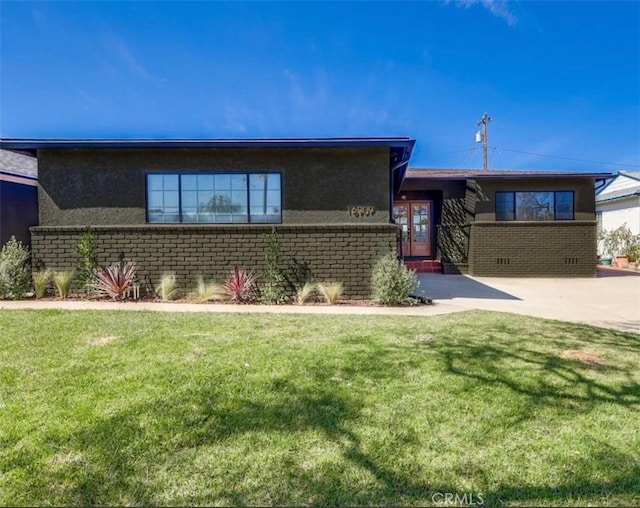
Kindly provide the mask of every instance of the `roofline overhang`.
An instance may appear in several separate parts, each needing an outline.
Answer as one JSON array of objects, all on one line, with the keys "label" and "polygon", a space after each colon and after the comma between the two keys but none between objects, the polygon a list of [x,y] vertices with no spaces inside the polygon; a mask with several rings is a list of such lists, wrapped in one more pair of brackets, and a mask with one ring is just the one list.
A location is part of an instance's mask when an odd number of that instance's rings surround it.
[{"label": "roofline overhang", "polygon": [[415,139],[407,137],[364,137],[360,138],[266,138],[244,139],[79,139],[46,139],[8,138],[0,140],[0,148],[11,150],[34,151],[41,149],[85,149],[89,148],[104,149],[143,148],[295,148],[299,147],[308,148],[316,147],[327,148],[376,147],[403,148],[411,152],[415,143]]},{"label": "roofline overhang", "polygon": [[488,174],[456,175],[433,175],[417,176],[407,173],[405,178],[411,180],[450,180],[463,181],[470,180],[503,179],[507,180],[514,179],[527,179],[550,178],[571,178],[575,177],[582,178],[592,178],[597,180],[610,177],[610,173],[571,172],[559,173],[552,172],[548,173],[541,171],[537,173],[518,173],[514,171],[514,174],[492,174],[489,170]]},{"label": "roofline overhang", "polygon": [[636,192],[620,196],[610,198],[600,199],[596,196],[596,202],[595,200],[596,205],[599,204],[612,202],[616,201],[620,201],[636,197],[640,197],[640,191]]}]

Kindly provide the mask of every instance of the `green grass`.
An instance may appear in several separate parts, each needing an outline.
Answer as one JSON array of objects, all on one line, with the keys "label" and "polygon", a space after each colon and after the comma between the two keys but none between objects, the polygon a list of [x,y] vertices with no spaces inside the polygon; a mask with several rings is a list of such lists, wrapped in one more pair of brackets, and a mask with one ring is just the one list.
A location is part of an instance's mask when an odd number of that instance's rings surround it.
[{"label": "green grass", "polygon": [[[446,493],[481,497],[485,505],[638,505],[640,496],[640,335],[503,314],[479,312],[424,318],[275,315],[230,315],[118,312],[2,311],[0,317],[0,505],[433,505]],[[565,357],[567,349],[595,354],[602,366]]]}]

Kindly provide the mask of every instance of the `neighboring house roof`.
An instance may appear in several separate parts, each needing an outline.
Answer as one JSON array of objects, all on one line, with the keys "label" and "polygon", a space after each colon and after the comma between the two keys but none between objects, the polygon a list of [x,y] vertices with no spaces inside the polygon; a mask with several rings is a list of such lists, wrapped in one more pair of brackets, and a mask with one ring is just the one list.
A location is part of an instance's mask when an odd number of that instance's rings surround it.
[{"label": "neighboring house roof", "polygon": [[[596,203],[600,203],[624,199],[635,196],[640,196],[640,172],[633,172],[621,171],[606,183],[607,184],[596,192]],[[621,179],[626,180],[624,183]]]},{"label": "neighboring house roof", "polygon": [[37,179],[37,159],[32,156],[7,150],[0,149],[0,173],[9,174],[31,179]]},{"label": "neighboring house roof", "polygon": [[477,169],[441,169],[419,168],[409,168],[406,173],[406,178],[411,179],[445,179],[449,180],[486,179],[506,179],[541,178],[565,178],[570,177],[591,178],[598,179],[609,178],[613,175],[609,173],[579,172],[563,171],[529,170],[489,170],[485,171]]}]

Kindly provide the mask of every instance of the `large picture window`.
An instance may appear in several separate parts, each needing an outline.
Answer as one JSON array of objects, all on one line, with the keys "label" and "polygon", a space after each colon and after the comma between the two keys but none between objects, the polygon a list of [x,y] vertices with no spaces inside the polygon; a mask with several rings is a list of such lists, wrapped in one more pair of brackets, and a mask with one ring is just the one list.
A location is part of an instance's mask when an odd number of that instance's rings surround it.
[{"label": "large picture window", "polygon": [[496,221],[537,221],[574,220],[574,191],[518,191],[516,192],[496,192]]},{"label": "large picture window", "polygon": [[277,223],[281,222],[281,175],[277,173],[197,173],[167,174],[147,174],[147,218],[149,223]]}]

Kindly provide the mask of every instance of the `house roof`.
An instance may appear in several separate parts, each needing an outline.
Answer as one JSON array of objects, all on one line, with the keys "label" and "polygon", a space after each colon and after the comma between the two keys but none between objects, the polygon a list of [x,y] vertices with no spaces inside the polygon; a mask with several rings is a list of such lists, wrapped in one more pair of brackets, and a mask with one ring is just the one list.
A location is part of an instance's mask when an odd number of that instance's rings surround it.
[{"label": "house roof", "polygon": [[33,179],[37,179],[37,159],[32,156],[7,150],[0,149],[0,172],[4,173],[11,174]]},{"label": "house roof", "polygon": [[639,180],[638,185],[624,189],[620,189],[616,191],[605,192],[600,194],[596,194],[596,203],[600,203],[609,201],[622,199],[635,196],[640,196],[640,182]]},{"label": "house roof", "polygon": [[[640,172],[635,172],[621,171],[608,180],[606,185],[598,190],[596,193],[596,203],[601,203],[640,195]],[[631,185],[627,186],[627,187],[611,190],[612,184],[617,181],[621,177],[629,178]]]},{"label": "house roof", "polygon": [[0,148],[24,151],[31,154],[36,155],[39,149],[84,149],[88,148],[101,149],[178,148],[349,148],[388,147],[390,151],[390,167],[393,171],[394,190],[397,192],[403,179],[416,140],[408,137],[359,137],[357,138],[270,138],[248,139],[40,139],[12,138],[0,140]]},{"label": "house roof", "polygon": [[612,173],[605,173],[561,171],[533,170],[495,170],[493,169],[485,171],[477,169],[454,169],[408,168],[405,178],[409,179],[432,180],[437,180],[444,179],[448,180],[487,179],[560,178],[572,177],[602,179],[611,177]]},{"label": "house roof", "polygon": [[313,147],[366,147],[383,146],[398,150],[408,150],[410,155],[416,140],[408,137],[376,137],[358,138],[267,138],[245,139],[199,139],[195,138],[181,139],[75,139],[52,138],[46,139],[11,138],[0,140],[0,148],[30,151],[34,152],[38,149],[47,148],[180,148],[268,148]]}]

